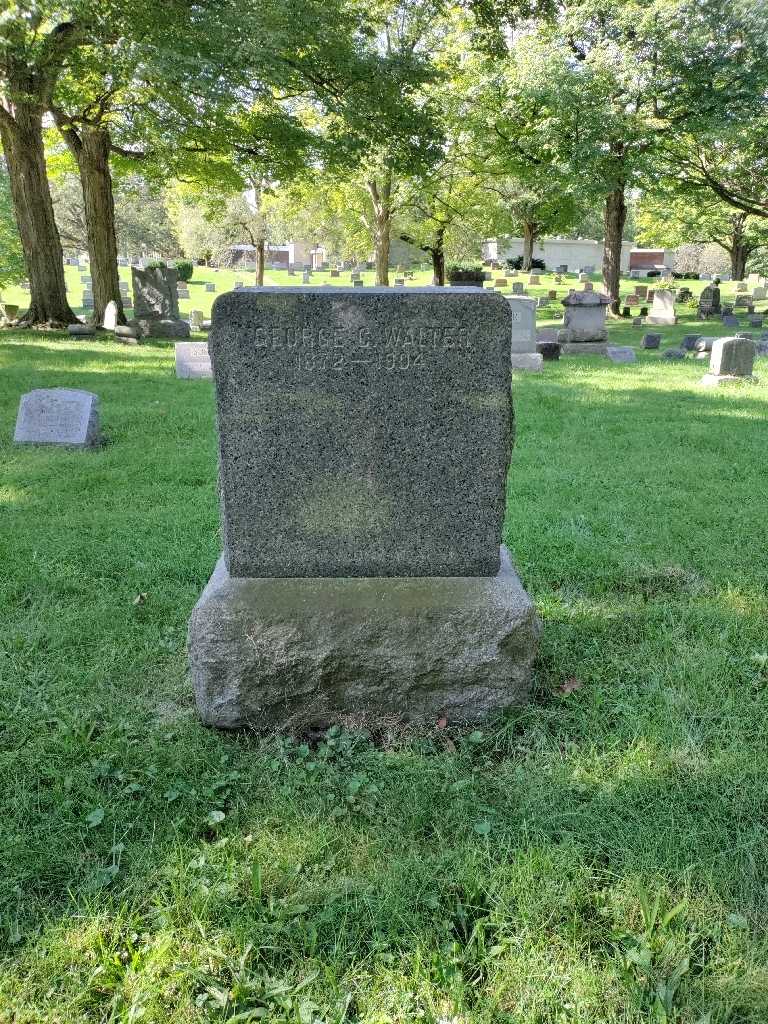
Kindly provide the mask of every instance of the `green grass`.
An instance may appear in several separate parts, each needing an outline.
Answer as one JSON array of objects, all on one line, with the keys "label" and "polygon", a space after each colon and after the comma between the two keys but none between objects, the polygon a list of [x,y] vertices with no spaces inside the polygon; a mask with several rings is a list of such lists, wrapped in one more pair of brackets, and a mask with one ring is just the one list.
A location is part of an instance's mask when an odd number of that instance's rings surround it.
[{"label": "green grass", "polygon": [[[768,656],[768,547],[765,542],[768,360],[757,361],[758,383],[723,389],[700,389],[701,363],[672,364],[646,352],[633,367],[571,358],[515,381],[518,436],[510,479],[506,540],[545,621],[533,704],[479,731],[376,738],[335,732],[318,746],[218,734],[199,726],[185,672],[185,623],[219,552],[212,383],[175,380],[171,345],[120,346],[100,339],[73,343],[57,333],[3,334],[0,340],[0,771],[0,1022],[201,1022],[231,1020],[538,1024],[648,1022],[763,1024],[768,1018]],[[99,393],[108,445],[90,454],[10,445],[19,395],[34,386],[86,387]]]},{"label": "green grass", "polygon": [[[195,267],[192,280],[188,284],[190,298],[179,301],[180,314],[187,318],[192,310],[201,310],[207,319],[216,296],[233,289],[236,281],[252,284],[255,278],[253,272]],[[562,275],[561,284],[556,283],[552,273],[540,273],[540,286],[527,285],[528,274],[520,272],[516,278],[507,277],[508,287],[500,290],[503,294],[510,294],[513,280],[525,282],[527,295],[537,298],[546,296],[551,289],[558,293],[549,306],[537,309],[537,324],[542,327],[555,327],[562,323],[563,308],[560,302],[572,287],[580,288],[577,273]],[[665,340],[679,341],[684,334],[698,331],[711,335],[730,335],[734,329],[723,327],[719,321],[699,321],[696,310],[680,303],[677,308],[679,323],[678,329],[661,329]],[[83,291],[80,275],[85,272],[66,265],[65,274],[71,307],[79,316],[87,317],[88,311],[81,306]],[[645,331],[660,328],[633,327],[630,321],[617,320],[611,325],[617,334],[611,339],[617,343],[638,346]],[[292,276],[285,270],[266,270],[264,284],[280,286],[301,285],[301,271]],[[313,285],[351,286],[350,272],[345,272],[338,278],[331,279],[328,272],[314,272],[312,279]],[[621,284],[621,298],[634,293],[635,286],[642,283],[651,288],[663,286],[658,278],[638,280],[623,278]],[[29,294],[18,287],[10,287],[3,290],[2,296],[5,301],[17,304],[23,309],[29,301]],[[431,285],[432,270],[416,270],[405,287]],[[687,280],[672,282],[675,287],[687,285],[695,296],[699,295],[708,282]],[[720,286],[723,301],[732,301],[736,293],[735,282],[725,282]],[[371,270],[360,274],[366,286],[373,286],[375,275]],[[131,284],[130,268],[119,268],[120,278]],[[217,293],[205,292],[205,283],[210,281],[216,284]],[[591,278],[596,287],[601,287],[602,276],[594,273]],[[767,301],[756,304],[757,312],[768,311]],[[400,275],[394,270],[390,270],[390,284]],[[493,272],[494,278],[503,276],[503,271]]]}]

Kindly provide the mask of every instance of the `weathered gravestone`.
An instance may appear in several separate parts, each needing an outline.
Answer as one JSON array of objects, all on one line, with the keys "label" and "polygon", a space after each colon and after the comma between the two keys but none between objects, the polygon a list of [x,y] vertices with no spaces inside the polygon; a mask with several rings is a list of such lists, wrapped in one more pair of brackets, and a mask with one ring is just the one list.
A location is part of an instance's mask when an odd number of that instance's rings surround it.
[{"label": "weathered gravestone", "polygon": [[214,282],[205,282],[205,291],[209,293],[214,293],[216,290],[216,286]]},{"label": "weathered gravestone", "polygon": [[118,315],[117,303],[113,300],[110,300],[105,308],[103,322],[104,329],[114,331],[117,325]]},{"label": "weathered gravestone", "polygon": [[687,351],[693,351],[696,347],[697,342],[702,336],[698,334],[691,334],[683,337],[682,341],[680,343],[681,348]]},{"label": "weathered gravestone", "polygon": [[211,361],[207,342],[180,342],[175,344],[175,368],[177,378],[208,378],[212,377]]},{"label": "weathered gravestone", "polygon": [[175,269],[164,267],[143,268],[131,267],[134,302],[134,317],[132,324],[140,336],[173,337],[189,337],[190,329],[188,322],[179,318],[177,286],[177,273]]},{"label": "weathered gravestone", "polygon": [[603,342],[607,339],[606,322],[606,309],[610,300],[604,293],[591,291],[569,293],[561,302],[565,308],[564,327],[568,343],[582,343]]},{"label": "weathered gravestone", "polygon": [[707,285],[702,291],[699,298],[698,310],[700,318],[706,318],[707,316],[720,313],[721,305],[721,295],[720,290],[717,286],[711,285]]},{"label": "weathered gravestone", "polygon": [[62,388],[37,389],[22,395],[18,412],[14,436],[14,443],[57,445],[80,448],[86,448],[99,444],[98,396],[85,390]]},{"label": "weathered gravestone", "polygon": [[262,288],[229,293],[216,301],[210,344],[216,389],[224,552],[189,621],[189,659],[199,710],[205,722],[221,727],[300,728],[350,717],[358,723],[390,716],[431,724],[441,716],[469,722],[526,697],[539,628],[535,611],[500,544],[512,434],[509,354],[510,306],[502,296],[473,289],[314,289]]},{"label": "weathered gravestone", "polygon": [[716,338],[712,345],[709,372],[700,380],[703,385],[717,385],[725,382],[742,380],[752,376],[755,354],[755,345],[750,339],[738,337]]},{"label": "weathered gravestone", "polygon": [[654,333],[646,333],[642,340],[642,348],[648,350],[654,350],[659,349],[662,335]]},{"label": "weathered gravestone", "polygon": [[542,369],[543,360],[536,347],[536,300],[528,297],[510,295],[505,298],[511,310],[511,364],[514,369],[538,371]]},{"label": "weathered gravestone", "polygon": [[629,346],[607,346],[606,350],[606,354],[611,362],[624,364],[636,362],[636,355],[634,349]]},{"label": "weathered gravestone", "polygon": [[646,323],[652,325],[656,324],[661,325],[675,325],[676,319],[674,301],[674,296],[672,292],[666,289],[655,289],[653,296],[653,302],[650,310],[650,314],[645,318]]}]

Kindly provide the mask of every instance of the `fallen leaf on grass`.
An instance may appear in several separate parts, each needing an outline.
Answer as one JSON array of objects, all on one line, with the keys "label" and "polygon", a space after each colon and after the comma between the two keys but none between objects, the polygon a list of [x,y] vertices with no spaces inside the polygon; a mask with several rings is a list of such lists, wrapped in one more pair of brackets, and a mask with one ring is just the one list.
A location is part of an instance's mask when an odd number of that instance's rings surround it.
[{"label": "fallen leaf on grass", "polygon": [[561,695],[567,695],[581,688],[583,683],[574,676],[570,676],[560,686],[556,687],[555,692]]},{"label": "fallen leaf on grass", "polygon": [[145,603],[147,599],[148,595],[145,591],[136,595],[134,598],[132,603],[135,605],[141,605]]}]

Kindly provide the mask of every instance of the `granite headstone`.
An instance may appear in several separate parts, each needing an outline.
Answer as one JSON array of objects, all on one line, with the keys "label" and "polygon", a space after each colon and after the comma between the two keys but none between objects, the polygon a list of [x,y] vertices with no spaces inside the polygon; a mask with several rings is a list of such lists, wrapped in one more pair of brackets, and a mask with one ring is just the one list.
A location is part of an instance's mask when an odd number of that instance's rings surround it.
[{"label": "granite headstone", "polygon": [[54,388],[50,389],[37,389],[23,395],[20,402],[14,436],[15,443],[58,445],[81,448],[91,447],[99,443],[98,397],[93,393],[78,389]]},{"label": "granite headstone", "polygon": [[440,714],[457,721],[470,721],[525,698],[540,625],[505,553],[499,554],[512,435],[510,380],[511,306],[501,295],[470,288],[351,289],[253,288],[224,295],[215,303],[210,345],[216,390],[224,553],[190,620],[188,654],[202,719],[221,727],[294,727],[332,722],[343,715],[379,720],[382,713],[426,723]]}]

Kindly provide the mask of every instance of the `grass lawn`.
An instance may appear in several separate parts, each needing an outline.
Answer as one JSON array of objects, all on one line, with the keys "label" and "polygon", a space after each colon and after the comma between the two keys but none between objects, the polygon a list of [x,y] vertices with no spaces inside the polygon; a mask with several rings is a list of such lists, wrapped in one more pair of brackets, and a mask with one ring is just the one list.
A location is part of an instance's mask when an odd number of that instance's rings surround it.
[{"label": "grass lawn", "polygon": [[[631,320],[618,319],[609,322],[612,343],[639,347],[643,335],[648,331],[661,332],[667,347],[674,347],[685,334],[697,332],[725,336],[733,335],[735,329],[724,327],[719,320],[699,321],[696,309],[680,303],[677,307],[678,326],[674,328],[632,326]],[[253,272],[195,267],[193,277],[188,285],[190,298],[179,300],[180,315],[187,318],[192,310],[199,310],[208,318],[217,295],[232,290],[237,282],[252,284],[255,278]],[[557,292],[557,299],[551,300],[551,305],[537,309],[537,323],[541,328],[562,326],[563,307],[560,300],[566,296],[570,288],[582,289],[576,273],[561,275],[561,284],[556,283],[552,273],[540,273],[540,286],[527,285],[528,274],[520,272],[516,278],[507,277],[508,287],[497,290],[510,295],[513,280],[522,281],[529,296],[539,298],[547,295],[550,290]],[[687,285],[696,298],[709,282],[694,280],[676,281],[665,284],[657,278],[639,280],[624,278],[621,283],[621,300],[634,293],[636,285],[644,284],[651,288]],[[80,270],[70,266],[64,266],[71,307],[84,319],[90,312],[82,307],[83,287]],[[301,271],[292,276],[285,270],[267,270],[264,284],[278,286],[301,286]],[[338,278],[331,279],[328,272],[314,272],[312,285],[351,286],[350,272],[345,272]],[[6,302],[18,304],[22,310],[28,305],[29,294],[17,286],[3,289],[2,297]],[[405,287],[431,285],[432,270],[421,269],[415,272]],[[736,294],[735,282],[724,282],[720,287],[723,302],[732,302]],[[374,271],[360,274],[366,287],[374,285]],[[130,268],[121,267],[119,271],[122,280],[131,283]],[[756,303],[756,312],[768,311],[768,300]],[[603,286],[601,274],[590,275],[597,289]],[[206,282],[213,282],[217,289],[215,293],[204,290]],[[390,284],[399,274],[390,270]],[[493,272],[494,278],[502,276],[502,271]]]},{"label": "grass lawn", "polygon": [[[716,390],[697,387],[706,363],[672,363],[645,352],[632,367],[572,357],[514,381],[518,435],[510,478],[506,539],[544,620],[534,703],[480,731],[370,737],[333,731],[318,745],[217,734],[198,725],[185,670],[185,622],[219,554],[212,382],[174,379],[172,344],[125,347],[98,338],[76,343],[57,333],[0,334],[0,866],[0,1022],[222,1022],[226,1021],[495,1024],[764,1024],[768,1017],[768,484],[768,359],[756,362],[760,382]],[[99,393],[107,446],[91,454],[11,446],[19,395],[41,385],[82,387]]]}]

